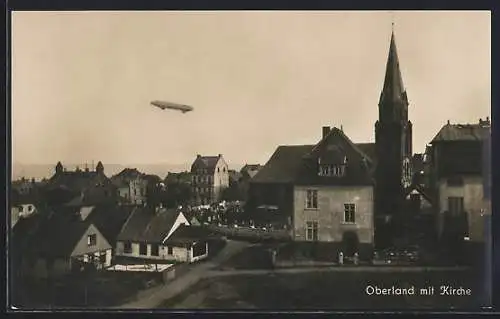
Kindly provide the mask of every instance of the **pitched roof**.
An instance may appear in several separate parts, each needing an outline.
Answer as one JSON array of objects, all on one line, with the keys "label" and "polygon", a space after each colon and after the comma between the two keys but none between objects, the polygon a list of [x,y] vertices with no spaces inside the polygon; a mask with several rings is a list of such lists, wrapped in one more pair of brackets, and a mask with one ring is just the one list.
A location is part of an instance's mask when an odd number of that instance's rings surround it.
[{"label": "pitched roof", "polygon": [[95,205],[103,203],[115,203],[118,199],[115,197],[107,196],[103,193],[99,192],[92,192],[86,191],[74,197],[69,201],[63,204],[66,206],[79,207],[86,206]]},{"label": "pitched roof", "polygon": [[92,223],[90,219],[82,220],[80,213],[68,208],[64,208],[47,214],[40,214],[39,228],[33,238],[33,249],[36,254],[55,257],[65,257],[69,256],[77,243],[80,240],[84,233]]},{"label": "pitched roof", "polygon": [[355,145],[364,153],[374,162],[376,161],[376,144],[374,143],[356,143]]},{"label": "pitched roof", "polygon": [[229,170],[229,179],[234,182],[238,182],[242,176],[243,175],[239,172],[233,170]]},{"label": "pitched roof", "polygon": [[[357,153],[357,154],[371,163],[372,159],[365,153],[363,151],[358,145],[353,143],[344,133],[343,130],[333,127],[326,136],[323,137],[313,148],[308,155],[313,155],[318,152],[322,152],[325,146],[340,146],[338,142],[351,149]],[[329,143],[332,137],[338,137],[336,145],[333,145]],[[338,156],[341,153],[336,152]],[[334,148],[337,149],[339,148]]]},{"label": "pitched roof", "polygon": [[128,218],[118,236],[117,235],[117,240],[122,241],[128,241],[154,243],[160,243],[168,234],[172,228],[180,213],[175,210],[162,209],[158,212],[155,212],[154,208],[146,207],[135,207]]},{"label": "pitched roof", "polygon": [[[351,173],[349,178],[342,180],[336,180],[336,183],[357,184],[355,183],[368,184],[372,183],[371,175],[374,165],[373,165],[375,154],[375,143],[364,143],[354,144],[339,128],[333,128],[315,145],[305,145],[279,146],[268,161],[249,182],[254,183],[297,183],[301,184],[316,183],[322,184],[327,183],[332,183],[332,177],[320,177],[317,173],[317,160],[318,152],[322,153],[324,159],[328,158],[334,161],[339,160],[343,160],[344,156],[348,155]],[[338,151],[324,152],[325,146],[334,146]],[[330,144],[332,138],[336,140],[335,145]]]},{"label": "pitched roof", "polygon": [[19,218],[16,224],[13,226],[10,239],[11,247],[10,253],[17,257],[30,253],[34,247],[34,243],[37,243],[33,239],[37,232],[43,216],[41,213],[36,213],[29,216],[23,218]]},{"label": "pitched roof", "polygon": [[240,171],[241,174],[247,178],[253,178],[258,172],[262,167],[262,165],[258,164],[245,164]]},{"label": "pitched roof", "polygon": [[261,165],[259,164],[247,164],[243,166],[241,170],[257,170],[261,168]]},{"label": "pitched roof", "polygon": [[405,197],[409,195],[414,190],[421,194],[429,203],[433,204],[433,200],[431,194],[430,196],[430,192],[420,185],[418,184],[413,183],[408,187],[404,190]]},{"label": "pitched roof", "polygon": [[111,182],[116,186],[119,187],[123,187],[128,186],[130,181],[140,177],[144,175],[144,174],[139,171],[135,168],[126,168],[122,170],[122,171],[115,175],[110,178]]},{"label": "pitched roof", "polygon": [[391,35],[390,45],[383,88],[380,96],[379,105],[390,103],[394,103],[407,102],[406,92],[403,84],[397,51],[394,32]]},{"label": "pitched roof", "polygon": [[[339,129],[334,127],[330,131],[304,158],[304,164],[300,167],[298,175],[295,182],[300,185],[373,185],[372,172],[374,166],[371,159]],[[327,176],[318,176],[319,167],[318,166],[319,162],[323,163],[326,159],[328,164],[347,162],[345,175],[337,177]]]},{"label": "pitched roof", "polygon": [[113,178],[119,178],[117,177],[129,179],[134,179],[144,174],[137,170],[137,168],[125,168],[120,172],[112,177]]},{"label": "pitched roof", "polygon": [[487,138],[490,133],[490,125],[472,124],[452,124],[448,123],[444,125],[438,133],[433,139],[431,143],[451,141],[481,141]]},{"label": "pitched roof", "polygon": [[193,172],[195,170],[200,168],[204,168],[212,172],[214,171],[217,164],[221,156],[205,156],[197,155],[197,157],[193,163],[191,167],[191,171]]},{"label": "pitched roof", "polygon": [[143,177],[148,183],[150,183],[154,184],[162,182],[162,180],[158,175],[150,174],[144,174]]},{"label": "pitched roof", "polygon": [[89,217],[87,217],[99,230],[106,238],[110,244],[115,243],[118,236],[121,231],[123,226],[130,216],[133,211],[134,206],[103,205],[97,205]]},{"label": "pitched roof", "polygon": [[295,179],[298,170],[302,163],[303,156],[307,153],[311,151],[314,145],[282,145],[277,148],[269,160],[250,181],[252,183],[292,183]]},{"label": "pitched roof", "polygon": [[111,182],[105,175],[94,171],[66,171],[57,173],[51,177],[48,184],[48,188],[64,187],[74,192],[80,192],[83,190],[100,186],[110,186]]},{"label": "pitched roof", "polygon": [[180,225],[165,242],[167,244],[185,244],[192,243],[198,241],[207,239],[213,233],[204,227],[200,226],[192,226]]}]

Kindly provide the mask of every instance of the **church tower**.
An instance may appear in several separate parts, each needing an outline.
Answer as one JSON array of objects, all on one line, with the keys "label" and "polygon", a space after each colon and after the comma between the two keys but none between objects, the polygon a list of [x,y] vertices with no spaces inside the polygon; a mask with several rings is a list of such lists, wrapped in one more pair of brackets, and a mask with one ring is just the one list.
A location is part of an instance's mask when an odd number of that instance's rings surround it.
[{"label": "church tower", "polygon": [[379,111],[379,118],[375,125],[375,137],[377,161],[375,176],[376,180],[375,195],[375,213],[377,219],[387,221],[396,218],[403,208],[404,196],[404,189],[410,185],[411,179],[412,135],[412,124],[408,117],[408,101],[401,74],[394,33],[393,31],[391,37],[383,87],[378,105]]}]

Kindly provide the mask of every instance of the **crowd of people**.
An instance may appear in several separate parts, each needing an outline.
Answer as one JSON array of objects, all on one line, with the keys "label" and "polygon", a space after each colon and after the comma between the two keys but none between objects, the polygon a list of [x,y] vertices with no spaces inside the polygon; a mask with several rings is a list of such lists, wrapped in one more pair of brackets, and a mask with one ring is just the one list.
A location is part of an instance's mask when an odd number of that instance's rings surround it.
[{"label": "crowd of people", "polygon": [[188,216],[195,217],[200,224],[207,225],[215,225],[225,227],[241,227],[256,228],[264,230],[282,229],[286,229],[286,224],[280,220],[273,218],[272,213],[263,213],[258,210],[250,212],[245,208],[244,202],[238,201],[232,201],[230,202],[224,201],[209,205],[191,206],[186,205],[179,207],[179,210]]}]

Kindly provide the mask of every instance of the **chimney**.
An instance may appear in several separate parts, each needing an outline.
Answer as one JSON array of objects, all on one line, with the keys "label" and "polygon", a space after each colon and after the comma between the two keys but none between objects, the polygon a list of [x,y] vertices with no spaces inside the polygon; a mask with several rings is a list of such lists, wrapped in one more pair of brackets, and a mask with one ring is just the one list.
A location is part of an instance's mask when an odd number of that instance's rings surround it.
[{"label": "chimney", "polygon": [[343,125],[341,125],[340,129],[343,133]]},{"label": "chimney", "polygon": [[322,129],[322,137],[323,139],[328,135],[330,131],[330,127],[328,126],[323,126]]},{"label": "chimney", "polygon": [[447,120],[447,125],[450,125],[450,120]]},{"label": "chimney", "polygon": [[197,154],[197,158],[201,158],[201,155],[199,154]]}]

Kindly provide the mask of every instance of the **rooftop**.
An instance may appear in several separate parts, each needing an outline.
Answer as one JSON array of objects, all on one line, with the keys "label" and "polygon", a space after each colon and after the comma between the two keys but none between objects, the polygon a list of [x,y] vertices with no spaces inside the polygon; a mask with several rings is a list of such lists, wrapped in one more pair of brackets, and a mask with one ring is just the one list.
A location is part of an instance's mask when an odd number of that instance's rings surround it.
[{"label": "rooftop", "polygon": [[484,122],[481,118],[478,124],[450,124],[449,120],[448,123],[444,125],[438,133],[433,139],[431,143],[441,142],[458,141],[481,141],[488,137],[487,136],[491,134],[491,127],[490,122],[488,117]]}]

